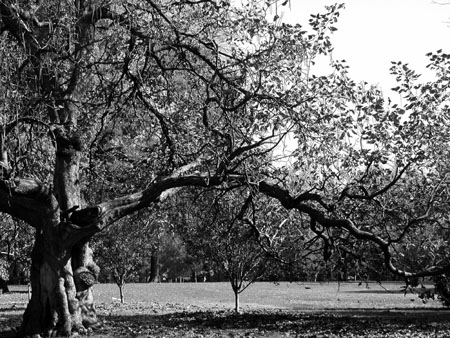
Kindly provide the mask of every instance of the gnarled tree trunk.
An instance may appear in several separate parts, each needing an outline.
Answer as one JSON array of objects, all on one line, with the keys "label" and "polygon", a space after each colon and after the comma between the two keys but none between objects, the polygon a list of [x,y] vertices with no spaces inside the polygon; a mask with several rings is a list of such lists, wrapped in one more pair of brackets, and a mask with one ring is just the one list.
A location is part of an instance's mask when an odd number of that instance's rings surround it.
[{"label": "gnarled tree trunk", "polygon": [[86,241],[91,233],[90,231],[80,231],[79,227],[69,221],[70,213],[81,205],[80,197],[78,171],[79,163],[79,141],[75,136],[68,137],[61,130],[57,135],[57,154],[54,178],[54,187],[53,194],[57,208],[48,208],[48,215],[38,227],[32,257],[31,278],[32,296],[24,315],[21,331],[21,335],[36,337],[40,334],[50,335],[54,333],[67,336],[73,332],[84,333],[90,327],[98,325],[98,321],[94,307],[91,287],[95,282],[98,272],[98,268],[92,260],[92,252]]},{"label": "gnarled tree trunk", "polygon": [[[91,265],[78,267],[73,264],[75,260],[71,258],[73,254],[79,255],[80,250],[67,247],[60,241],[65,238],[60,236],[61,229],[60,225],[48,227],[47,231],[41,233],[36,236],[36,240],[32,255],[31,279],[32,295],[24,315],[21,331],[22,336],[37,336],[42,333],[49,335],[55,332],[59,335],[69,335],[73,332],[83,333],[88,328],[99,323],[98,322],[93,305],[91,286],[95,280],[97,269]],[[87,246],[83,249],[89,256],[89,250]]]},{"label": "gnarled tree trunk", "polygon": [[[59,77],[54,68],[55,64],[49,61],[53,56],[45,56],[45,47],[55,34],[51,23],[53,16],[58,13],[45,12],[45,5],[41,0],[34,4],[26,2],[20,3],[4,0],[0,4],[0,15],[2,31],[8,31],[24,48],[24,52],[35,75],[35,88],[38,96],[45,97],[51,104],[47,104],[49,125],[43,122],[56,142],[56,156],[53,180],[53,189],[33,179],[9,178],[7,158],[1,154],[0,160],[3,164],[0,186],[0,209],[26,221],[36,228],[36,237],[32,257],[32,263],[30,276],[32,295],[24,315],[24,319],[20,334],[24,336],[36,336],[55,332],[64,335],[69,335],[73,332],[81,332],[98,322],[94,307],[91,287],[98,273],[98,268],[93,261],[87,240],[96,231],[95,227],[84,228],[71,222],[69,218],[74,210],[82,206],[80,195],[79,168],[81,141],[77,131],[77,123],[80,116],[79,107],[72,102],[79,102],[76,95],[82,95],[83,81],[79,78],[80,65],[89,51],[89,42],[92,37],[93,26],[80,19],[89,9],[90,3],[78,1],[64,9],[72,14],[74,18],[73,34],[74,40],[70,37],[65,48],[73,50],[72,63],[66,63],[70,81]],[[2,135],[6,135],[16,124],[29,120],[25,117],[1,127]],[[0,148],[4,151],[4,140],[0,138]]]}]

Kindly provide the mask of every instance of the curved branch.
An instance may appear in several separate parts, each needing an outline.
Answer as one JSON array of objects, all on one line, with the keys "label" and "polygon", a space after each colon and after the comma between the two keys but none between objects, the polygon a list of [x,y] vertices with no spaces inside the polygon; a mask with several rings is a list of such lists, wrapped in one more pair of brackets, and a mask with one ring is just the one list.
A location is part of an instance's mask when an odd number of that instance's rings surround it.
[{"label": "curved branch", "polygon": [[100,204],[99,206],[102,211],[101,214],[100,229],[125,216],[150,205],[161,201],[161,197],[165,191],[176,188],[191,186],[203,187],[219,185],[223,182],[223,178],[218,176],[214,177],[210,177],[207,175],[202,175],[175,177],[169,177],[154,183],[147,189],[141,192],[123,197],[118,199]]},{"label": "curved branch", "polygon": [[138,210],[148,207],[152,204],[161,202],[182,187],[193,186],[201,187],[216,186],[221,184],[225,181],[223,176],[210,176],[208,173],[204,174],[180,176],[184,173],[203,163],[200,158],[198,160],[178,169],[170,176],[155,181],[146,189],[142,191],[115,199],[93,206],[80,210],[74,211],[70,218],[70,222],[87,229],[91,226],[95,226],[98,232],[121,218],[131,214]]},{"label": "curved branch", "polygon": [[449,271],[450,267],[450,263],[442,266],[434,266],[415,272],[411,272],[400,269],[395,266],[391,251],[391,245],[392,241],[386,240],[376,234],[369,231],[362,230],[349,219],[343,219],[327,217],[325,213],[302,202],[316,200],[317,195],[308,196],[303,194],[301,199],[292,197],[288,191],[276,185],[265,182],[261,182],[256,186],[260,192],[276,199],[287,209],[295,209],[309,216],[312,220],[311,224],[319,223],[323,228],[336,228],[343,229],[358,240],[369,241],[377,245],[383,253],[386,267],[393,273],[406,278],[432,276],[439,275]]},{"label": "curved branch", "polygon": [[[342,193],[340,199],[344,198],[342,197],[347,197],[355,199],[371,200],[382,194],[386,192],[396,184],[410,166],[411,166],[412,162],[409,162],[400,172],[398,175],[395,175],[391,182],[390,182],[385,186],[379,190],[370,194],[365,191],[364,195],[358,194],[349,194],[348,192],[348,188],[345,188]],[[365,187],[360,187],[363,188]]]}]

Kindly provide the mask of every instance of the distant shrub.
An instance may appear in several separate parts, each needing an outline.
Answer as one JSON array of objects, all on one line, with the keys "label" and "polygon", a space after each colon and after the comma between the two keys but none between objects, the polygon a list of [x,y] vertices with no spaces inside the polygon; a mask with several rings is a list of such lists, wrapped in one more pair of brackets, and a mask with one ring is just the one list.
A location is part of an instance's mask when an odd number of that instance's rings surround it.
[{"label": "distant shrub", "polygon": [[435,278],[435,293],[444,306],[449,307],[450,307],[450,277],[446,274],[447,275],[442,275]]}]

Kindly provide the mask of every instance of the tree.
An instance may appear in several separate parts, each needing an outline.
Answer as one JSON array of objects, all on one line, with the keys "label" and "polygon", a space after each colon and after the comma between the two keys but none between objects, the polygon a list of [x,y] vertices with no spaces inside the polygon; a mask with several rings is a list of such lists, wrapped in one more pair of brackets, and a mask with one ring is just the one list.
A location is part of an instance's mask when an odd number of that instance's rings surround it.
[{"label": "tree", "polygon": [[[177,212],[175,221],[177,228],[186,244],[188,252],[199,260],[214,262],[219,268],[223,270],[232,287],[235,298],[235,312],[240,314],[240,304],[239,295],[265,273],[269,257],[259,246],[256,240],[254,229],[240,220],[248,207],[248,203],[242,203],[242,190],[226,193],[215,196],[213,191],[193,194],[194,202],[176,203],[185,207]],[[188,194],[179,197],[189,201]]]},{"label": "tree", "polygon": [[[448,186],[446,157],[448,142],[446,127],[448,123],[448,98],[449,92],[447,67],[450,56],[439,51],[430,54],[430,68],[436,71],[437,81],[421,84],[417,82],[419,75],[401,62],[393,63],[392,71],[400,85],[395,88],[405,99],[404,106],[386,103],[378,88],[355,85],[353,93],[344,105],[331,107],[330,117],[325,113],[321,115],[322,125],[316,129],[304,129],[316,138],[323,137],[320,143],[311,143],[304,135],[298,135],[304,140],[299,148],[299,161],[294,165],[300,191],[284,183],[284,188],[263,185],[258,187],[280,201],[285,207],[309,216],[312,230],[334,245],[334,249],[350,250],[348,244],[357,241],[373,243],[389,271],[405,278],[414,278],[445,273],[449,266],[448,256],[440,254],[430,260],[423,259],[416,267],[405,265],[402,256],[406,244],[417,240],[426,241],[425,233],[432,234],[433,245],[439,244],[442,253],[448,239],[445,231],[447,219],[443,211],[448,202]],[[339,68],[346,67],[337,62]],[[438,239],[444,233],[444,238]]]},{"label": "tree", "polygon": [[[32,256],[31,277],[32,297],[25,312],[20,335],[58,334],[69,335],[73,332],[81,332],[97,323],[91,287],[98,274],[88,242],[93,235],[123,217],[164,199],[173,189],[189,185],[200,186],[218,185],[234,176],[245,160],[273,148],[287,132],[280,122],[279,112],[293,107],[301,101],[310,99],[308,94],[298,96],[301,90],[292,74],[302,71],[301,65],[323,44],[315,35],[307,38],[300,27],[280,27],[264,19],[264,7],[255,2],[244,8],[232,7],[228,1],[181,2],[169,1],[96,2],[96,1],[37,1],[4,1],[0,4],[2,59],[1,75],[2,119],[0,146],[2,178],[0,185],[0,210],[26,222],[37,230]],[[93,185],[100,192],[105,181],[116,179],[106,172],[111,165],[99,166],[99,160],[108,154],[116,159],[115,164],[123,167],[148,169],[139,186],[124,186],[108,195],[85,195]],[[131,139],[139,139],[139,158],[128,156]],[[292,34],[299,34],[297,42],[291,40],[289,50],[284,42]],[[274,71],[281,54],[285,60],[283,67]],[[281,79],[290,79],[289,88],[280,83]]]},{"label": "tree", "polygon": [[152,240],[154,233],[153,225],[151,223],[154,219],[147,217],[143,212],[138,214],[126,217],[120,220],[114,229],[108,229],[100,234],[96,239],[96,243],[93,247],[97,257],[97,262],[101,265],[104,270],[104,274],[111,275],[113,280],[119,288],[120,300],[124,304],[124,286],[129,280],[138,274],[139,270],[143,267],[144,263],[150,259]]}]

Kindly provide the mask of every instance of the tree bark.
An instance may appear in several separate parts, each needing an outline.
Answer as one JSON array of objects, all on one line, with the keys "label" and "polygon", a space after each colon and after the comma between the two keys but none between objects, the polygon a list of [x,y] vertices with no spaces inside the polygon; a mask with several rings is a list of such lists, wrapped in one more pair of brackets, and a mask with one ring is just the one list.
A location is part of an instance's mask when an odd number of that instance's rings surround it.
[{"label": "tree bark", "polygon": [[8,287],[7,282],[0,277],[0,289],[1,289],[3,293],[7,293],[9,292],[9,288]]},{"label": "tree bark", "polygon": [[64,237],[60,236],[61,231],[59,223],[57,226],[49,227],[42,233],[38,233],[32,255],[32,263],[30,277],[31,281],[32,295],[24,315],[20,335],[38,337],[42,334],[49,337],[53,334],[69,336],[74,332],[85,333],[87,329],[98,323],[92,301],[92,292],[90,287],[95,274],[89,270],[78,269],[74,270],[72,266],[72,248],[61,245],[61,241]]},{"label": "tree bark", "polygon": [[159,282],[160,267],[159,264],[159,256],[157,251],[156,251],[152,253],[150,260],[150,275],[149,282],[151,282],[155,283]]},{"label": "tree bark", "polygon": [[123,290],[124,286],[123,284],[118,284],[119,289],[120,299],[121,304],[124,304],[124,294]]},{"label": "tree bark", "polygon": [[91,288],[95,281],[98,274],[98,268],[92,260],[92,253],[86,241],[94,231],[74,225],[69,221],[70,211],[81,205],[78,174],[79,158],[79,140],[71,134],[69,138],[63,130],[57,134],[57,153],[53,192],[49,192],[55,201],[53,208],[48,207],[46,215],[37,226],[36,238],[32,254],[32,262],[30,275],[32,295],[24,315],[20,335],[37,337],[41,335],[50,336],[54,334],[68,336],[74,333],[86,333],[87,329],[98,324],[98,320],[94,308]]},{"label": "tree bark", "polygon": [[67,249],[62,248],[60,244],[60,239],[57,235],[58,230],[58,226],[50,226],[42,233],[38,233],[36,237],[35,244],[32,255],[32,263],[30,276],[31,280],[32,295],[24,315],[21,331],[21,336],[29,336],[38,337],[43,333],[50,336],[55,332],[61,335],[69,336],[74,328],[78,330],[81,326],[81,318],[76,310],[78,305],[75,296],[75,290],[73,278],[73,272],[70,265],[70,254]]},{"label": "tree bark", "polygon": [[197,276],[197,272],[194,264],[191,269],[191,274],[192,282],[198,283],[197,282],[198,277]]},{"label": "tree bark", "polygon": [[240,302],[239,295],[240,295],[237,289],[233,289],[235,297],[235,310],[236,314],[240,314]]},{"label": "tree bark", "polygon": [[100,269],[94,261],[93,258],[93,252],[88,243],[76,246],[72,252],[72,266],[76,276],[80,276],[75,281],[77,290],[76,297],[80,303],[81,318],[83,326],[87,328],[92,328],[100,326],[101,324],[97,317],[94,304],[94,300],[92,286],[96,281],[99,274]]},{"label": "tree bark", "polygon": [[89,253],[87,247],[75,250],[61,244],[64,238],[61,234],[61,223],[56,226],[50,226],[43,232],[37,234],[34,248],[32,253],[31,280],[32,295],[24,315],[23,322],[20,332],[21,336],[29,336],[38,337],[42,334],[48,336],[55,334],[69,336],[74,332],[85,333],[88,328],[97,324],[97,319],[93,305],[91,286],[96,277],[94,269],[80,268],[74,270],[72,257],[74,250],[79,260],[80,252]]}]

